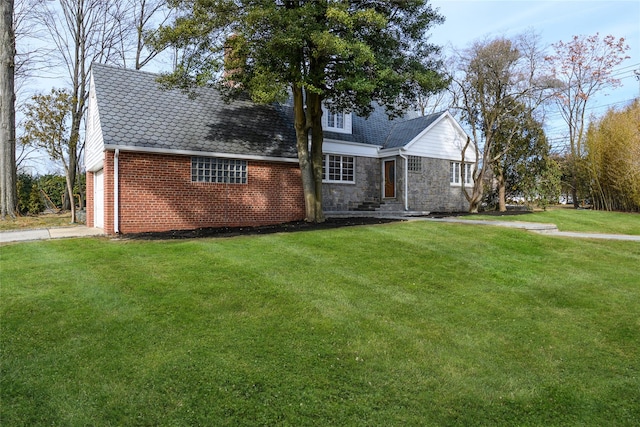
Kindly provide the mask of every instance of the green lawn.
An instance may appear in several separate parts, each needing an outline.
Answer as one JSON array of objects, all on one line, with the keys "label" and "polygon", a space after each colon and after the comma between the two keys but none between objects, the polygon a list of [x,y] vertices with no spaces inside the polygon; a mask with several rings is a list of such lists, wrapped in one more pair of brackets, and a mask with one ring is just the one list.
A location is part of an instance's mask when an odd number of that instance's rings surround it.
[{"label": "green lawn", "polygon": [[364,227],[246,237],[159,242],[75,239],[5,245],[1,247],[0,424],[8,426],[63,425],[204,425],[257,426],[351,425],[392,426],[427,425],[622,425],[637,426],[640,416],[640,244],[633,242],[565,239],[509,229],[417,221]]},{"label": "green lawn", "polygon": [[619,234],[640,235],[640,214],[635,213],[610,212],[591,210],[575,209],[571,207],[552,207],[545,211],[540,211],[519,215],[507,215],[503,216],[489,215],[469,215],[461,218],[474,219],[509,221],[521,221],[545,223],[552,223],[557,225],[560,231],[589,232]]}]

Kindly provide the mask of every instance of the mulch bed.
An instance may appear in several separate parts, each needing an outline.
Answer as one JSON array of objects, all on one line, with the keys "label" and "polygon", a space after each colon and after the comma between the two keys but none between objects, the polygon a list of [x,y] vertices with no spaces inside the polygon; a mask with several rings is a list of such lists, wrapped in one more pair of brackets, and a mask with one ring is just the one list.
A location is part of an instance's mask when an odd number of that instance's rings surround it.
[{"label": "mulch bed", "polygon": [[151,232],[126,234],[122,237],[128,239],[151,240],[161,240],[184,239],[215,237],[229,237],[245,235],[257,235],[279,233],[329,229],[352,226],[364,225],[381,224],[401,221],[397,219],[385,218],[352,217],[354,218],[328,218],[324,223],[310,223],[303,221],[298,221],[274,225],[251,227],[237,227],[201,228],[190,230],[177,230],[162,232]]},{"label": "mulch bed", "polygon": [[[311,223],[303,221],[298,221],[274,225],[251,227],[211,227],[188,230],[177,230],[162,232],[151,232],[126,234],[120,237],[124,239],[151,240],[162,240],[185,239],[220,237],[231,237],[245,235],[257,235],[290,232],[321,230],[353,226],[382,224],[403,221],[397,218],[371,217],[349,217],[347,218],[327,218],[325,222],[319,223]],[[487,211],[482,214],[499,216],[510,215],[520,215],[530,213],[530,211],[518,210],[508,210],[507,212]],[[472,215],[466,212],[442,213],[435,212],[424,217],[439,218]]]}]

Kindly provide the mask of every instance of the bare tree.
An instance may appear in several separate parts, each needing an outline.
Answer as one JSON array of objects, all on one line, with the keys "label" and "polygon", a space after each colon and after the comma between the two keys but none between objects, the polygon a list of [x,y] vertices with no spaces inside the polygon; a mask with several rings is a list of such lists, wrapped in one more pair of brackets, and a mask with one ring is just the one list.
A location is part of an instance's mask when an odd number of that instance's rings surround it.
[{"label": "bare tree", "polygon": [[0,215],[4,220],[6,216],[15,217],[17,205],[15,150],[16,144],[15,131],[15,40],[13,24],[14,0],[1,0],[0,5],[0,194]]},{"label": "bare tree", "polygon": [[29,81],[29,79],[45,72],[49,66],[46,59],[50,57],[54,49],[41,41],[48,39],[34,21],[36,14],[34,13],[36,4],[39,0],[16,0],[14,4],[14,19],[13,17],[16,45],[15,76],[17,97],[20,97],[19,93],[24,85]]},{"label": "bare tree", "polygon": [[415,105],[420,112],[421,116],[432,114],[447,108],[450,102],[449,95],[448,91],[442,91],[435,94],[429,96],[425,96],[418,93],[416,96],[416,101]]},{"label": "bare tree", "polygon": [[555,53],[546,57],[552,72],[559,83],[559,88],[555,93],[555,97],[557,108],[568,127],[569,135],[569,160],[572,178],[572,193],[574,206],[578,208],[580,196],[578,192],[581,161],[585,154],[584,150],[586,114],[587,106],[595,94],[609,88],[620,85],[620,80],[612,76],[613,68],[629,57],[625,54],[629,47],[623,38],[616,39],[612,34],[601,38],[597,32],[594,36],[574,36],[570,42],[559,42],[552,45]]},{"label": "bare tree", "polygon": [[[541,74],[539,67],[541,57],[536,35],[526,33],[512,40],[499,38],[477,42],[458,56],[458,70],[452,78],[452,91],[454,95],[454,104],[461,110],[462,118],[470,127],[471,137],[462,149],[463,163],[465,163],[464,154],[470,145],[474,145],[478,161],[472,170],[473,186],[470,194],[464,185],[462,189],[469,203],[469,212],[478,212],[484,193],[484,181],[495,164],[501,160],[511,148],[514,137],[521,129],[522,123],[514,118],[518,109],[524,107],[531,112],[545,99],[544,94],[549,82]],[[506,210],[504,191],[501,191],[500,210]],[[496,143],[499,135],[501,144]],[[505,179],[497,180],[503,184]]]},{"label": "bare tree", "polygon": [[[68,147],[69,153],[68,171],[72,186],[76,181],[76,176],[79,172],[84,145],[81,132],[81,124],[87,108],[90,66],[94,62],[105,63],[112,62],[117,63],[121,56],[122,36],[114,22],[120,22],[124,20],[121,1],[85,0],[60,0],[57,5],[45,0],[37,0],[37,10],[34,18],[47,31],[49,40],[55,47],[55,54],[52,58],[52,66],[61,66],[65,69],[72,99],[71,123]],[[71,208],[72,200],[67,200],[64,208]],[[75,222],[74,216],[71,222]]]},{"label": "bare tree", "polygon": [[[123,39],[124,43],[132,43],[133,49],[128,49],[123,45],[123,52],[133,50],[134,54],[134,65],[136,70],[141,69],[155,58],[161,51],[145,41],[157,33],[158,28],[166,24],[171,17],[173,10],[168,8],[165,0],[127,0],[127,6],[126,15],[129,20],[128,24],[122,29],[122,33],[126,35]],[[127,66],[126,54],[123,58],[123,65]]]},{"label": "bare tree", "polygon": [[[45,56],[32,52],[24,51],[24,59],[32,59],[24,69],[25,73],[38,67],[46,67],[50,72],[44,74],[62,73],[66,78],[66,83],[72,98],[70,131],[68,144],[69,164],[64,166],[70,175],[70,182],[74,186],[81,169],[81,161],[84,148],[83,129],[82,123],[86,113],[91,63],[111,63],[126,66],[129,61],[136,69],[140,69],[154,59],[159,52],[148,46],[145,38],[153,32],[150,27],[156,28],[170,17],[170,10],[163,0],[60,0],[56,2],[48,0],[20,0],[24,3],[28,3],[28,13],[26,17],[34,22],[32,38],[41,39],[40,45],[45,45],[47,50]],[[65,200],[64,208],[71,209],[72,200]]]}]

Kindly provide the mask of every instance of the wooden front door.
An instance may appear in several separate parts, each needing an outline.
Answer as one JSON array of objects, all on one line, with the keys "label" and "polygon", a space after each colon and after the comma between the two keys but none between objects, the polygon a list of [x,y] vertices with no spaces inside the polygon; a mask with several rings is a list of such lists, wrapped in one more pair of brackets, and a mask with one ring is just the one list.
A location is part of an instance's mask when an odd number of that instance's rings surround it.
[{"label": "wooden front door", "polygon": [[384,198],[395,198],[396,174],[396,164],[395,160],[385,160],[383,164],[384,164]]}]

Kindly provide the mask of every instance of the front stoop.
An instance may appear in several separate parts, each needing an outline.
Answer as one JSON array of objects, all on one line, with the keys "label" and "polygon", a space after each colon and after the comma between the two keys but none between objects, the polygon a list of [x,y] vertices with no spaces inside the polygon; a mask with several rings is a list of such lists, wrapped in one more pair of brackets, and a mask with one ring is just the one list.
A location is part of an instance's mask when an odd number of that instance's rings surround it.
[{"label": "front stoop", "polygon": [[384,205],[384,202],[370,201],[366,201],[361,203],[357,206],[358,207],[352,209],[353,211],[364,212],[371,212],[376,211],[381,208],[382,205]]},{"label": "front stoop", "polygon": [[415,211],[393,210],[376,210],[372,211],[358,210],[351,210],[347,211],[324,211],[325,217],[330,218],[368,217],[391,218],[389,217],[403,218],[420,217],[429,215],[430,211]]}]

